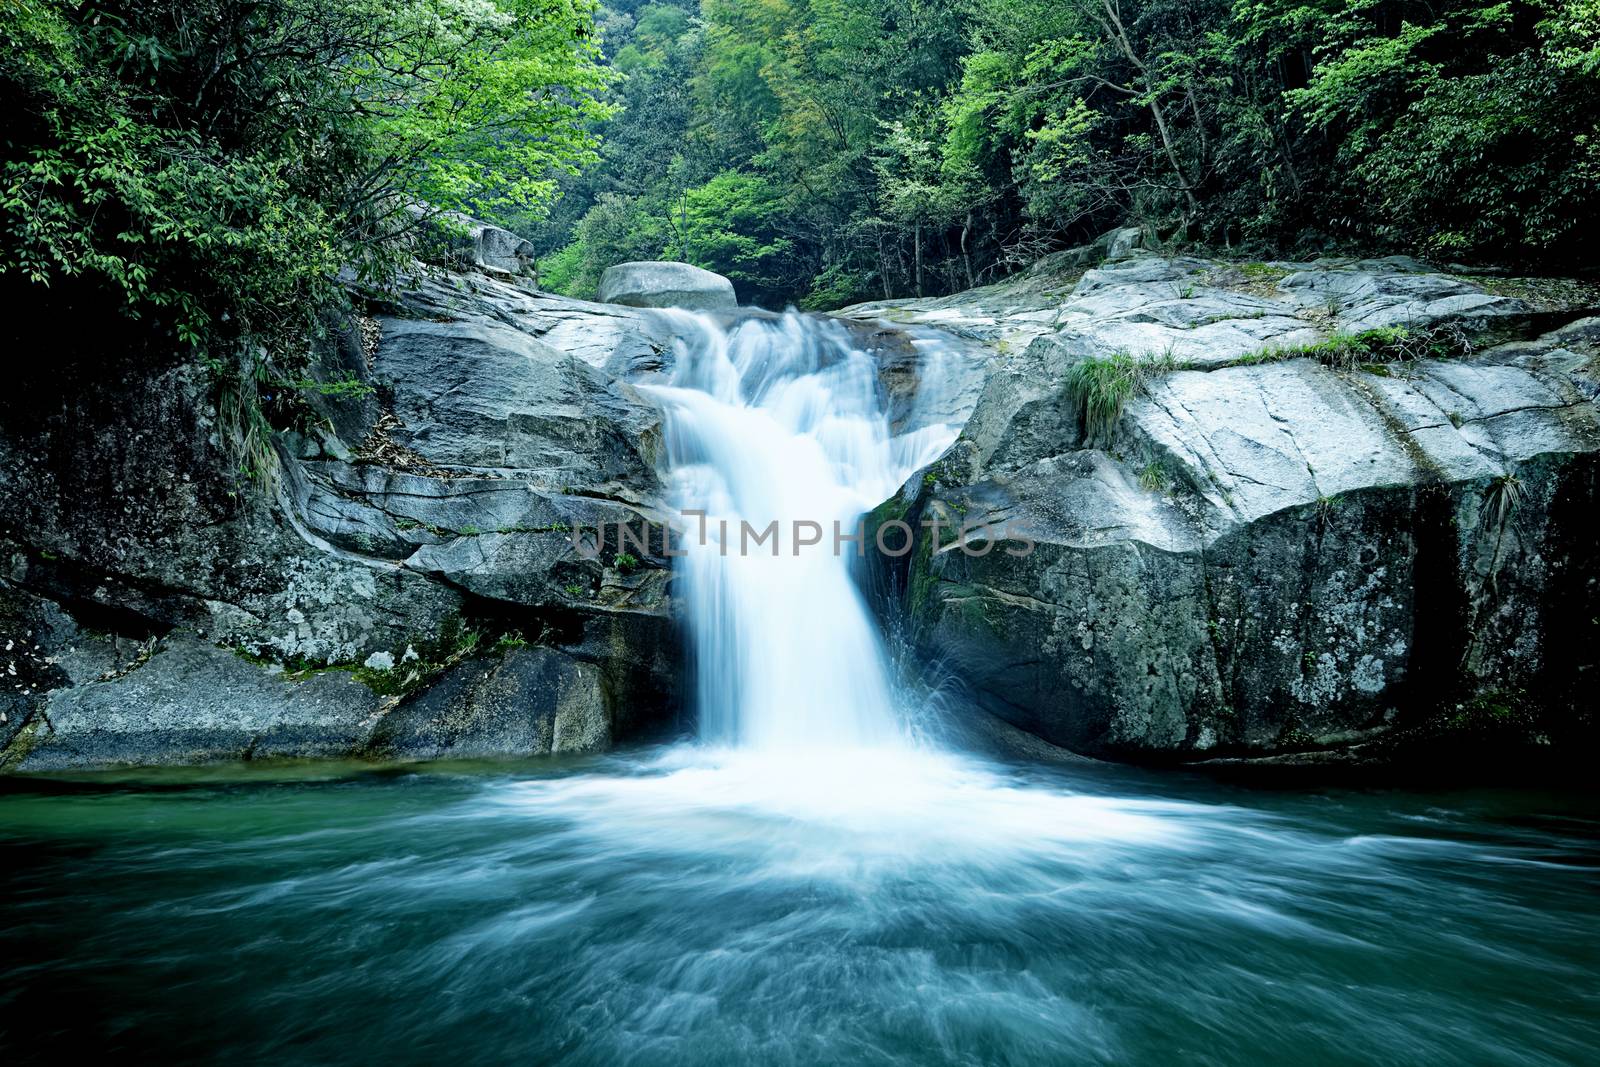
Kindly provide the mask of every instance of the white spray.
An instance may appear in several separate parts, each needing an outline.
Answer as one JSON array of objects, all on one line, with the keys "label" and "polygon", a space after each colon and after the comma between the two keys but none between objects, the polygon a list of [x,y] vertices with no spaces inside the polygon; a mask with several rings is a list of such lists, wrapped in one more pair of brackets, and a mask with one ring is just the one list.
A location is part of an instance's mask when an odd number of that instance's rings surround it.
[{"label": "white spray", "polygon": [[863,514],[890,496],[912,472],[936,458],[953,441],[958,428],[943,411],[950,391],[942,352],[922,353],[920,395],[901,435],[892,434],[874,359],[854,345],[840,323],[791,313],[775,318],[749,317],[728,329],[709,316],[670,311],[680,341],[669,385],[645,386],[665,408],[673,504],[683,512],[705,512],[688,520],[680,569],[693,646],[702,739],[715,744],[758,749],[858,749],[902,745],[906,739],[892,695],[881,639],[852,574],[853,562],[873,546],[854,541]]}]

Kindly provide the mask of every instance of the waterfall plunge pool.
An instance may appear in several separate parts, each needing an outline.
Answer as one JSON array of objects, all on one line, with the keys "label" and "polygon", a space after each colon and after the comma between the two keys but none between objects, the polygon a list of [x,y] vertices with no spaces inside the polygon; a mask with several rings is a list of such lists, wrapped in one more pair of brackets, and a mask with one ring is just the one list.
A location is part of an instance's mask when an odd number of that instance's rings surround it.
[{"label": "waterfall plunge pool", "polygon": [[4,781],[1,796],[0,1044],[12,1064],[98,1049],[161,1062],[1009,1064],[1570,1064],[1594,1062],[1600,1043],[1599,807],[1592,797],[1512,791],[1280,793],[1226,785],[1188,775],[1094,766],[1063,770],[904,750],[780,758],[687,744],[539,765],[223,769]]},{"label": "waterfall plunge pool", "polygon": [[[729,554],[701,544],[677,562],[692,649],[701,742],[528,767],[189,771],[122,779],[1,780],[0,1044],[7,1062],[60,1062],[75,1052],[163,1062],[709,1064],[1562,1064],[1600,1061],[1595,807],[1588,798],[1513,793],[1262,793],[1108,767],[1047,768],[992,763],[928,746],[907,727],[919,698],[896,678],[847,559],[821,545],[777,556]],[[835,323],[793,314],[732,324],[675,311],[680,343],[670,374],[638,384],[663,405],[673,503],[721,521],[851,523],[951,444],[973,401],[957,356],[932,345],[900,419],[892,418],[876,365]]]}]

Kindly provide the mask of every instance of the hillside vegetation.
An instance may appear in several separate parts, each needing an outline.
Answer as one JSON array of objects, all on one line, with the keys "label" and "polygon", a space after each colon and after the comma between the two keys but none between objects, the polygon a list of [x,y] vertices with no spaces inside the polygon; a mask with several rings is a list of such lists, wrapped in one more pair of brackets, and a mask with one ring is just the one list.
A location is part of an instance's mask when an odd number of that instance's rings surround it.
[{"label": "hillside vegetation", "polygon": [[619,259],[682,258],[732,276],[746,300],[827,307],[861,299],[948,292],[992,279],[1044,253],[1131,221],[1159,239],[1258,255],[1315,253],[1326,249],[1404,251],[1449,260],[1539,261],[1552,271],[1579,263],[1599,206],[1600,12],[1593,0],[718,0],[647,3],[610,0],[599,19],[621,110],[603,125],[602,163],[573,180],[540,237],[549,285],[580,295],[592,292],[598,272]]}]

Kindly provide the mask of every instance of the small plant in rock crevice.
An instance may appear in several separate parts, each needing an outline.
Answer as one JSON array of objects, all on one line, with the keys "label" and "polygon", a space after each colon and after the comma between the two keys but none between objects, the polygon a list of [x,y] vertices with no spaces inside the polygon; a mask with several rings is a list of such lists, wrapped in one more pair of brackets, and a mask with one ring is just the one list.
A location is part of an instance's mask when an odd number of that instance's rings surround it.
[{"label": "small plant in rock crevice", "polygon": [[530,647],[530,643],[520,630],[513,630],[502,634],[496,642],[495,651],[502,654],[518,649]]},{"label": "small plant in rock crevice", "polygon": [[1067,372],[1067,393],[1077,413],[1085,438],[1090,443],[1107,443],[1129,400],[1143,389],[1151,377],[1180,369],[1184,366],[1170,349],[1158,357],[1141,357],[1120,351],[1104,357],[1090,356],[1073,365]]},{"label": "small plant in rock crevice", "polygon": [[1525,496],[1525,485],[1515,473],[1507,472],[1491,480],[1483,493],[1482,523],[1493,531],[1494,539],[1487,580],[1488,590],[1498,598],[1498,580],[1505,556],[1507,530],[1512,527]]},{"label": "small plant in rock crevice", "polygon": [[1513,519],[1525,496],[1524,482],[1515,474],[1508,472],[1493,479],[1484,492],[1485,515],[1491,525],[1502,530]]},{"label": "small plant in rock crevice", "polygon": [[1155,458],[1148,458],[1138,477],[1140,486],[1147,491],[1159,493],[1165,490],[1168,485],[1168,478],[1164,468]]}]

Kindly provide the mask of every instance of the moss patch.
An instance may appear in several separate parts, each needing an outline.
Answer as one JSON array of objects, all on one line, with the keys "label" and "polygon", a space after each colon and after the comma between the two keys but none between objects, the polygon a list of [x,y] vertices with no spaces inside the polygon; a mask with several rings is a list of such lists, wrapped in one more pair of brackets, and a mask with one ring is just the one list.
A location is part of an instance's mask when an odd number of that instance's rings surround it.
[{"label": "moss patch", "polygon": [[299,656],[277,659],[236,646],[231,649],[235,654],[261,667],[281,667],[287,680],[297,682],[334,671],[347,673],[380,696],[396,697],[409,695],[427,687],[443,672],[488,648],[499,655],[530,644],[520,630],[507,630],[492,634],[466,623],[458,616],[450,616],[443,623],[435,636],[413,638],[395,658],[394,666],[386,669],[355,662],[321,663]]}]

